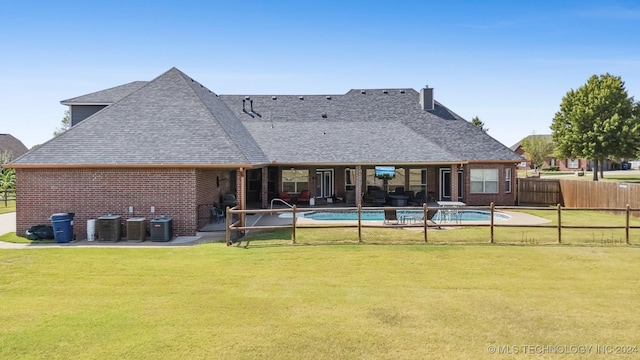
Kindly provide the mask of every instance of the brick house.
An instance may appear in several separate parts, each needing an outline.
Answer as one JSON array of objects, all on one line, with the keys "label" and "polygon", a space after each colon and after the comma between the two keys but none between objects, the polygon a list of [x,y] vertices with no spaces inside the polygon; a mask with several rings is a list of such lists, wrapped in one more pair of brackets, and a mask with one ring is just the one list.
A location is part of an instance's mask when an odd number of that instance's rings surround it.
[{"label": "brick house", "polygon": [[[515,204],[515,168],[521,157],[435,100],[432,89],[358,89],[339,95],[218,95],[177,69],[173,68],[151,81],[140,81],[61,101],[70,107],[72,126],[68,131],[22,156],[7,166],[17,169],[17,233],[22,234],[32,224],[47,223],[51,213],[72,212],[76,214],[74,232],[81,237],[86,234],[86,221],[105,214],[149,218],[162,215],[172,216],[175,235],[193,235],[202,225],[201,209],[220,202],[224,194],[235,193],[240,208],[268,208],[271,200],[284,191],[295,196],[306,190],[318,202],[330,199],[342,200],[350,205],[362,204],[369,189],[375,187],[402,188],[415,193],[421,192],[434,200],[461,200],[470,205]],[[377,166],[391,167],[397,176],[386,182],[375,176]]]},{"label": "brick house", "polygon": [[[591,160],[582,158],[574,159],[565,158],[563,159],[552,157],[544,161],[542,168],[546,168],[556,166],[558,167],[558,171],[577,171],[581,169],[590,171],[592,167],[592,163]],[[541,134],[539,135],[530,135],[524,138],[512,146],[511,149],[516,153],[524,157],[525,150],[522,147],[522,142],[533,137],[539,137],[544,138],[547,142],[552,142],[552,135],[548,134]],[[517,165],[519,169],[534,169],[531,161],[525,159]],[[605,170],[608,170],[610,166],[607,160]]]}]

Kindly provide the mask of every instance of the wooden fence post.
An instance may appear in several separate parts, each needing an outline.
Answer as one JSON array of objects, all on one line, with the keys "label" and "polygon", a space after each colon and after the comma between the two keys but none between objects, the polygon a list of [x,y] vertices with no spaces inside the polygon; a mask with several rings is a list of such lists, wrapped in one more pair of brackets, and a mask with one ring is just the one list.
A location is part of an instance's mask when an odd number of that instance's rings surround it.
[{"label": "wooden fence post", "polygon": [[494,241],[494,216],[495,206],[494,202],[491,202],[490,205],[490,230],[491,242],[493,245]]},{"label": "wooden fence post", "polygon": [[557,227],[558,233],[558,243],[560,244],[562,243],[561,224],[561,206],[559,203],[557,206],[558,223]]},{"label": "wooden fence post", "polygon": [[358,242],[361,243],[362,241],[362,231],[361,216],[362,206],[360,203],[357,205],[357,209],[358,229]]},{"label": "wooden fence post", "polygon": [[428,220],[427,216],[428,212],[428,208],[426,203],[423,203],[423,216],[424,236],[424,242],[427,243],[428,243],[428,237],[427,233],[428,225]]},{"label": "wooden fence post", "polygon": [[296,244],[296,222],[297,218],[296,213],[296,205],[293,205],[292,210],[293,210],[292,213],[292,240],[293,244]]},{"label": "wooden fence post", "polygon": [[626,225],[625,230],[626,244],[629,245],[630,245],[629,235],[630,225],[630,205],[628,204],[626,204]]},{"label": "wooden fence post", "polygon": [[233,245],[232,244],[231,237],[230,220],[231,222],[230,215],[229,207],[226,207],[225,210],[226,214],[225,215],[226,235],[226,242],[227,246]]}]

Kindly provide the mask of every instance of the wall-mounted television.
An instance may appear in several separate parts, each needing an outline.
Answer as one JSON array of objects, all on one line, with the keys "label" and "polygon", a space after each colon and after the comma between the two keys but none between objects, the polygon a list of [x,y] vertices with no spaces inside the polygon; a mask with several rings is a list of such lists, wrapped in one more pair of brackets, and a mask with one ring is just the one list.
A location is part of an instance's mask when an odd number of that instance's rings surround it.
[{"label": "wall-mounted television", "polygon": [[396,173],[395,168],[394,166],[375,166],[375,177],[381,179],[391,179],[395,178]]}]

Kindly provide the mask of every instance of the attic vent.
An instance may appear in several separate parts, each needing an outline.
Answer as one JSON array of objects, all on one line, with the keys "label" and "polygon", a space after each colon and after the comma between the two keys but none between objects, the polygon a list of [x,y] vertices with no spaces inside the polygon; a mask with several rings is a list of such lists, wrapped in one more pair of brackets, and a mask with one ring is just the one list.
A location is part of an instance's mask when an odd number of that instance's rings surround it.
[{"label": "attic vent", "polygon": [[276,96],[272,96],[272,100],[277,100],[277,97]]},{"label": "attic vent", "polygon": [[361,90],[361,94],[366,94],[366,91],[365,90]]},{"label": "attic vent", "polygon": [[400,90],[400,93],[403,94],[405,93],[405,90]]},{"label": "attic vent", "polygon": [[304,100],[304,96],[299,96],[299,100]]},{"label": "attic vent", "polygon": [[327,100],[331,100],[332,97],[330,96],[326,96],[326,97]]},{"label": "attic vent", "polygon": [[383,90],[384,95],[385,94],[388,94],[388,90]]}]

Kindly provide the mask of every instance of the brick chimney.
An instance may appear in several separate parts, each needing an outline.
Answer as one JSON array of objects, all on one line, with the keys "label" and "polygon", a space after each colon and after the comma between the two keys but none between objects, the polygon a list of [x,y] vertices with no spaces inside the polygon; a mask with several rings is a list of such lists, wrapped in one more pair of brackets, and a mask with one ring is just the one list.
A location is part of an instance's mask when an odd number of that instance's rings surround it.
[{"label": "brick chimney", "polygon": [[421,88],[420,93],[420,103],[423,110],[434,110],[434,103],[433,88],[429,88],[427,84],[422,90]]}]

